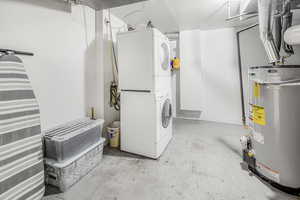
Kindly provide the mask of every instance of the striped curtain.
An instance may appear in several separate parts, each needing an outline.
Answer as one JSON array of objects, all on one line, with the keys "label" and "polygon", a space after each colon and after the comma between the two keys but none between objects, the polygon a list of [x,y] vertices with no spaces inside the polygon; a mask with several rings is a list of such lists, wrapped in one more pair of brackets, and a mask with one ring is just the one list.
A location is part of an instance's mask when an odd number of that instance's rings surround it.
[{"label": "striped curtain", "polygon": [[39,107],[29,80],[22,62],[19,58],[13,55],[0,56],[0,200],[41,200],[44,193],[44,173],[42,147]]}]

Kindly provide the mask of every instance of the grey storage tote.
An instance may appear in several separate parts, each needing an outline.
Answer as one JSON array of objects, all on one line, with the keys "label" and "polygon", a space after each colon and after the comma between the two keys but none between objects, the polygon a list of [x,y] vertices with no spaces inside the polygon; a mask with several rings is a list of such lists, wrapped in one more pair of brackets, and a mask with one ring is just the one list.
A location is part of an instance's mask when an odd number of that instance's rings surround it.
[{"label": "grey storage tote", "polygon": [[70,159],[63,162],[59,162],[46,158],[45,160],[46,180],[47,184],[57,187],[60,191],[64,192],[86,175],[99,164],[102,159],[103,152],[103,148],[105,140],[104,138],[100,138],[102,139],[86,150],[82,152],[76,156]]},{"label": "grey storage tote", "polygon": [[98,142],[101,136],[104,122],[105,121],[101,119],[97,120],[91,120],[88,118],[83,118],[85,119],[76,120],[47,131],[44,134],[45,157],[51,159],[61,162],[70,158],[85,150],[92,145]]},{"label": "grey storage tote", "polygon": [[22,62],[18,57],[11,55],[0,55],[0,200],[23,199],[42,199],[44,192],[44,170],[42,148],[42,138],[40,124],[40,114],[39,107],[29,80]]}]

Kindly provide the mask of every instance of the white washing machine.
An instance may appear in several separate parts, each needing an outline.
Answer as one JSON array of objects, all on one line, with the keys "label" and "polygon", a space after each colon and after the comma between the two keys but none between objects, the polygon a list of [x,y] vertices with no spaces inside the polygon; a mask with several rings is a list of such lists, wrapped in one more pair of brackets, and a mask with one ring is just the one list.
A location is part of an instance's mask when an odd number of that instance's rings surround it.
[{"label": "white washing machine", "polygon": [[119,78],[119,89],[122,91],[145,91],[156,92],[171,88],[171,74],[169,41],[167,37],[156,29],[151,29],[147,29],[127,32],[118,34],[117,38],[118,54]]},{"label": "white washing machine", "polygon": [[159,158],[160,156],[166,148],[172,137],[172,104],[170,92],[158,93],[132,92],[121,92],[121,150],[132,153],[141,155],[155,159]]}]

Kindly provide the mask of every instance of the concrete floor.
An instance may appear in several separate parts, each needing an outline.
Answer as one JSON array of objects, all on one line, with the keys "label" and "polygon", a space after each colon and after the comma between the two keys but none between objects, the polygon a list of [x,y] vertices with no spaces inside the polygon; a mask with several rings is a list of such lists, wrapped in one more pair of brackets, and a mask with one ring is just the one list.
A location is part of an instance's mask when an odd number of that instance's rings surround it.
[{"label": "concrete floor", "polygon": [[100,166],[95,169],[86,177],[64,194],[56,194],[50,187],[44,200],[59,200],[63,199],[68,200],[296,200],[298,198],[284,194],[272,188],[247,172],[241,169],[241,156],[239,140],[240,136],[248,132],[240,126],[228,125],[216,123],[199,121],[175,120],[174,127],[174,137],[162,157],[157,161],[119,152],[114,150],[106,149],[103,161]]}]

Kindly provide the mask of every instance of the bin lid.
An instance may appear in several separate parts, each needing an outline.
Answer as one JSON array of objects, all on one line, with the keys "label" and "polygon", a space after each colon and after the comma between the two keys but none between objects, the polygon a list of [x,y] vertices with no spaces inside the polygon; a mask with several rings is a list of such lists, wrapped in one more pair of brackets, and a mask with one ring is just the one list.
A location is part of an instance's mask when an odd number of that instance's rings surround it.
[{"label": "bin lid", "polygon": [[62,162],[57,161],[52,159],[46,158],[44,158],[45,163],[50,166],[58,168],[64,168],[76,161],[83,156],[89,152],[97,147],[102,145],[103,148],[104,142],[107,140],[104,138],[100,138],[99,141],[87,149],[78,154],[77,155]]},{"label": "bin lid", "polygon": [[108,127],[108,128],[112,128],[112,129],[116,128],[120,128],[120,121],[115,121],[111,123]]},{"label": "bin lid", "polygon": [[300,83],[300,65],[285,65],[281,66],[277,65],[278,66],[269,66],[251,67],[249,70],[249,79],[250,81],[254,81],[260,84],[278,84],[276,85],[295,83]]}]

